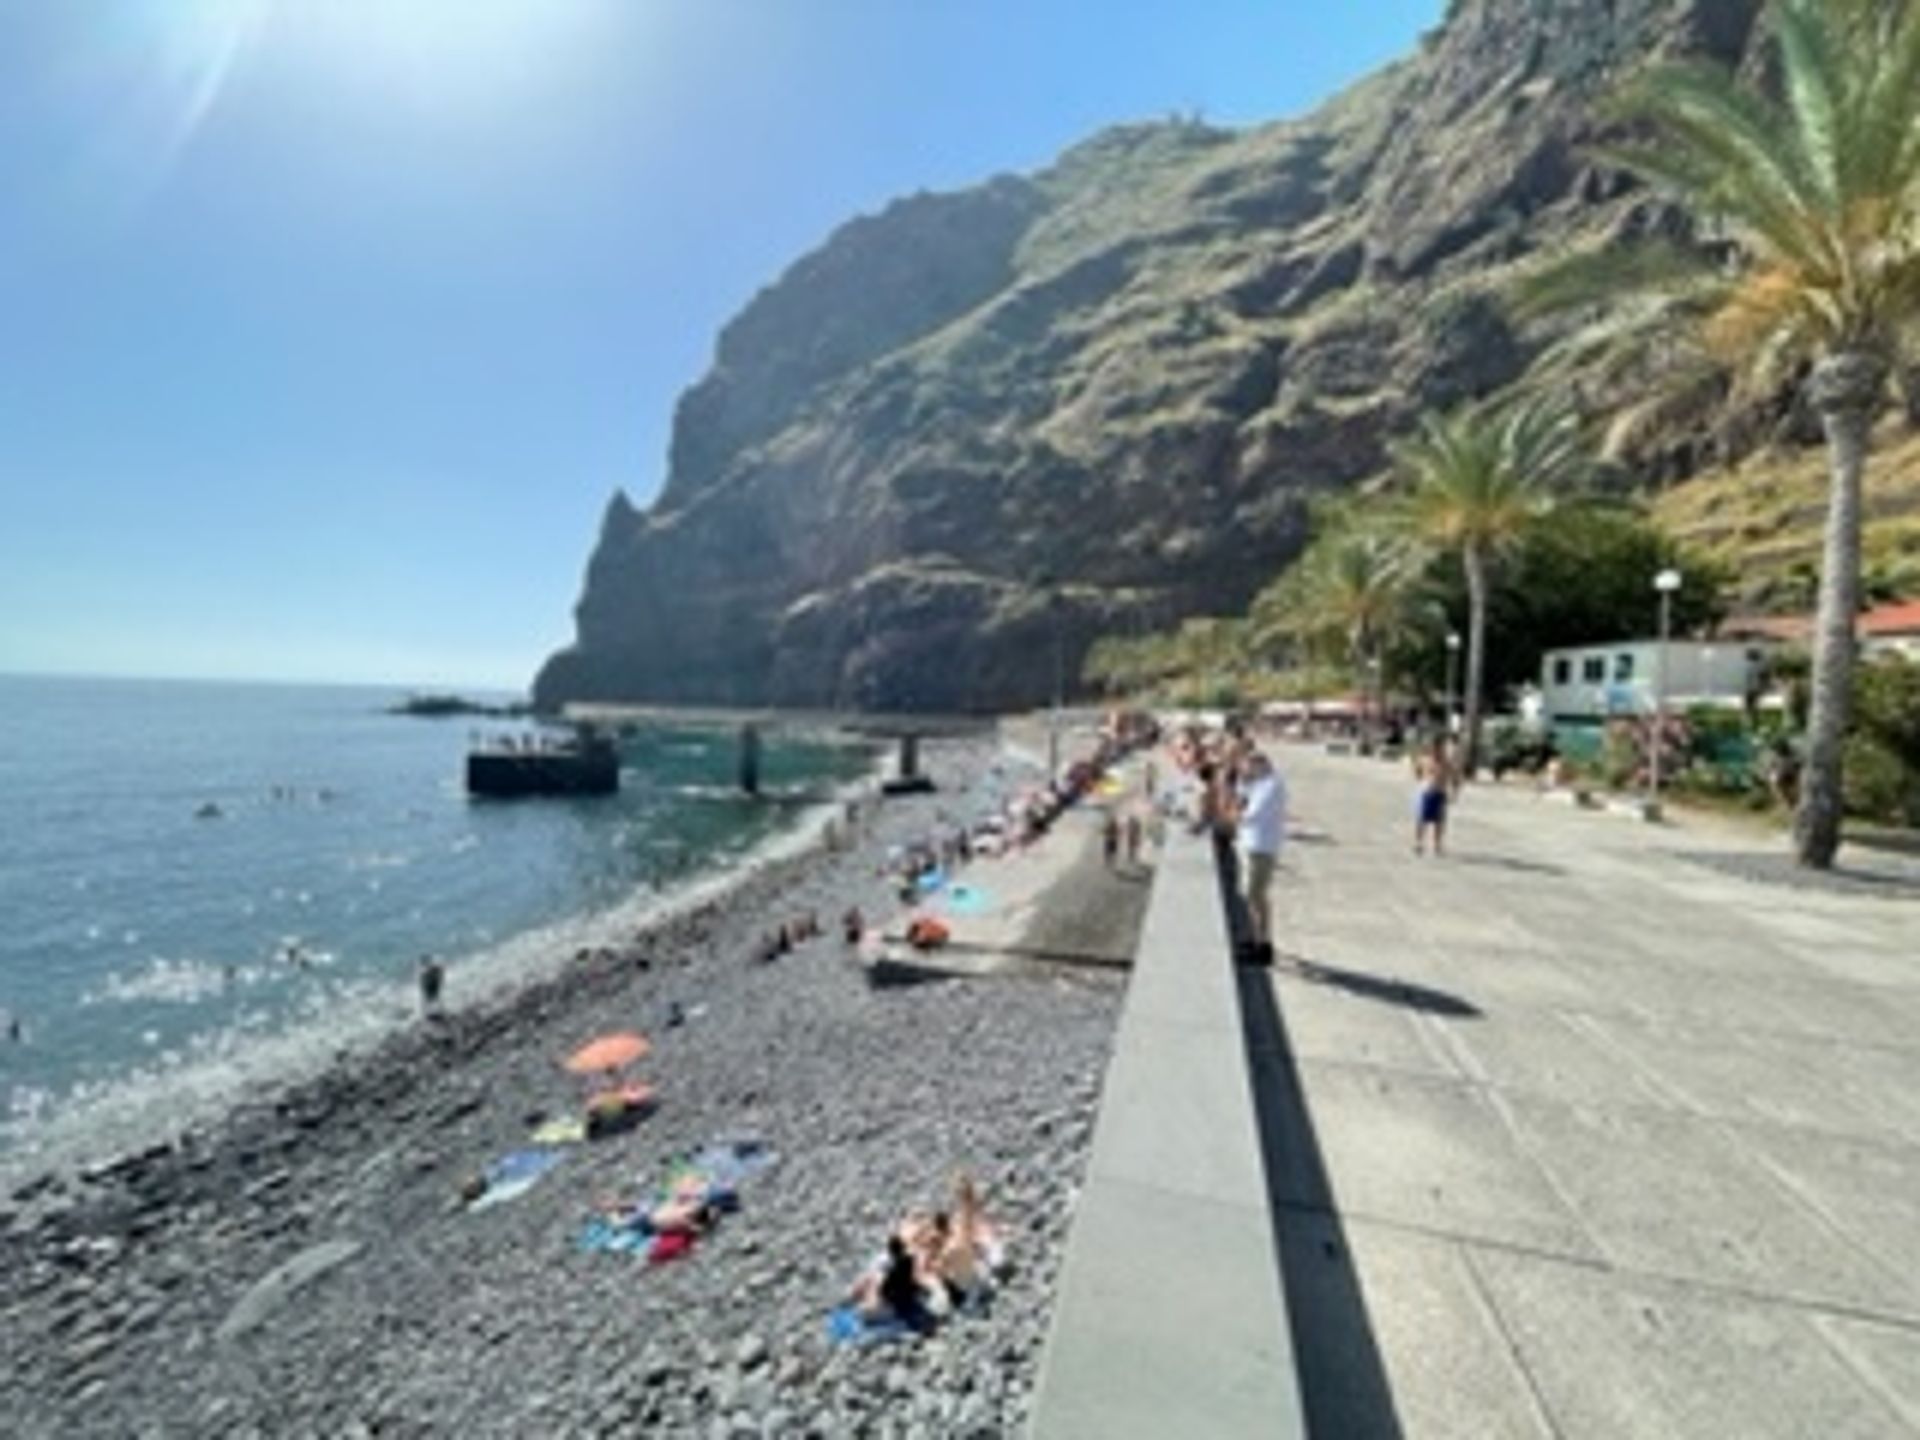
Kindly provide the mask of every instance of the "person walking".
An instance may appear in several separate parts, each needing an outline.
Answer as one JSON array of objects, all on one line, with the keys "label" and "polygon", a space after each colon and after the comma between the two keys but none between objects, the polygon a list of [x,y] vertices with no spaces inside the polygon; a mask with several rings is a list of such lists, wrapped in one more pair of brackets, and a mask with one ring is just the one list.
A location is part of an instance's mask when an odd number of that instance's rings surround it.
[{"label": "person walking", "polygon": [[441,1001],[445,978],[445,967],[434,955],[422,955],[417,964],[417,980],[423,1013],[429,1017],[437,1017],[441,1012]]},{"label": "person walking", "polygon": [[1284,839],[1288,796],[1285,782],[1265,753],[1254,749],[1246,756],[1234,806],[1249,934],[1239,956],[1245,963],[1273,964],[1271,906],[1271,887]]},{"label": "person walking", "polygon": [[1435,738],[1428,751],[1415,757],[1416,807],[1413,849],[1416,856],[1424,855],[1427,836],[1431,833],[1433,855],[1443,856],[1448,806],[1457,786],[1456,769],[1450,755],[1446,738]]}]

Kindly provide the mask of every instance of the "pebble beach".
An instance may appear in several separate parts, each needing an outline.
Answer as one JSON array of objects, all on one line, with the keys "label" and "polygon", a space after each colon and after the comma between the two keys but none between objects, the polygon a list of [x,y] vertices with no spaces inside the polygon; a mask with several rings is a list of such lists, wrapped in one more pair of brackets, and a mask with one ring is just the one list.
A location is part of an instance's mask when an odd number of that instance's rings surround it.
[{"label": "pebble beach", "polygon": [[[876,989],[836,923],[850,904],[877,921],[901,909],[881,871],[887,852],[987,803],[989,769],[1012,763],[993,738],[933,745],[925,758],[939,791],[870,807],[849,842],[765,863],[729,889],[519,991],[395,1034],[372,1052],[150,1148],[27,1180],[0,1201],[0,1313],[8,1359],[0,1387],[10,1435],[431,1436],[435,1435],[1002,1436],[1022,1431],[1123,985],[1119,969],[1036,965]],[[930,1337],[851,1345],[830,1339],[826,1319],[904,1211],[944,1204],[960,1171],[974,1176],[1009,1243],[1011,1268],[983,1308],[950,1318]],[[598,1033],[644,1032],[652,1048],[635,1072],[659,1091],[659,1107],[633,1131],[563,1148],[553,1169],[519,1198],[470,1212],[460,1189],[492,1159],[523,1147],[541,1121],[577,1108],[580,1088],[558,1061]],[[740,1186],[740,1205],[685,1258],[655,1266],[638,1254],[585,1252],[578,1241],[597,1207],[642,1195],[680,1154],[729,1138],[758,1141],[778,1158]],[[1053,948],[1129,951],[1148,887],[1120,882],[1100,860],[1097,811],[1069,815],[1031,854],[975,862],[975,875],[1044,863],[1052,877],[1029,920]],[[824,932],[765,964],[760,943],[770,927],[811,912]]]}]

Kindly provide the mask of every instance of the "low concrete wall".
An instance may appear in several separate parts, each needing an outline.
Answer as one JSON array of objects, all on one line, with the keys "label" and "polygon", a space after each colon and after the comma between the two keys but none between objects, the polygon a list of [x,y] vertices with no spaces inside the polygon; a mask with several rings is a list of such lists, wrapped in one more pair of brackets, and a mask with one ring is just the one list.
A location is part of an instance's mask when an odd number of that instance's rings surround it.
[{"label": "low concrete wall", "polygon": [[1211,843],[1176,830],[1160,859],[1102,1098],[1086,1181],[1078,1199],[1041,1370],[1031,1433],[1038,1440],[1161,1440],[1170,1435],[1289,1440],[1305,1432],[1227,924]]}]

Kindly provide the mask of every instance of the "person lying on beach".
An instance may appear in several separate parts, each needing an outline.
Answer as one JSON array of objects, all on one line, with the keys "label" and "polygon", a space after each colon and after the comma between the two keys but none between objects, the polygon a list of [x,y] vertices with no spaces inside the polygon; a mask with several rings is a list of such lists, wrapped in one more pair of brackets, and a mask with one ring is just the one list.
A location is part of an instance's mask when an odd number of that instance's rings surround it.
[{"label": "person lying on beach", "polygon": [[702,1193],[677,1193],[646,1213],[646,1227],[655,1235],[682,1235],[697,1237],[712,1229],[717,1222],[718,1212]]},{"label": "person lying on beach", "polygon": [[851,947],[859,944],[865,932],[864,916],[859,908],[855,906],[848,909],[842,917],[842,927],[845,943]]},{"label": "person lying on beach", "polygon": [[926,1334],[935,1327],[937,1319],[928,1304],[928,1292],[921,1279],[920,1267],[906,1241],[897,1233],[888,1237],[885,1253],[853,1284],[851,1298],[864,1320],[896,1320],[918,1334]]}]

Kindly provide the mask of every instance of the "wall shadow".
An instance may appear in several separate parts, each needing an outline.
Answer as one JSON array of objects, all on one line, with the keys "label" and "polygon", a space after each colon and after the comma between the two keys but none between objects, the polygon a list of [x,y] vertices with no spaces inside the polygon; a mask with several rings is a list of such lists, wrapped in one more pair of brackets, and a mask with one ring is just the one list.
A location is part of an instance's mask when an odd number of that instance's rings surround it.
[{"label": "wall shadow", "polygon": [[[1360,1281],[1354,1267],[1269,970],[1241,965],[1236,974],[1245,1055],[1253,1093],[1271,1221],[1308,1434],[1321,1440],[1399,1440],[1402,1432]],[[1230,936],[1235,945],[1247,934],[1245,907],[1234,883],[1236,868],[1230,844],[1222,840],[1216,847],[1217,870]]]}]

